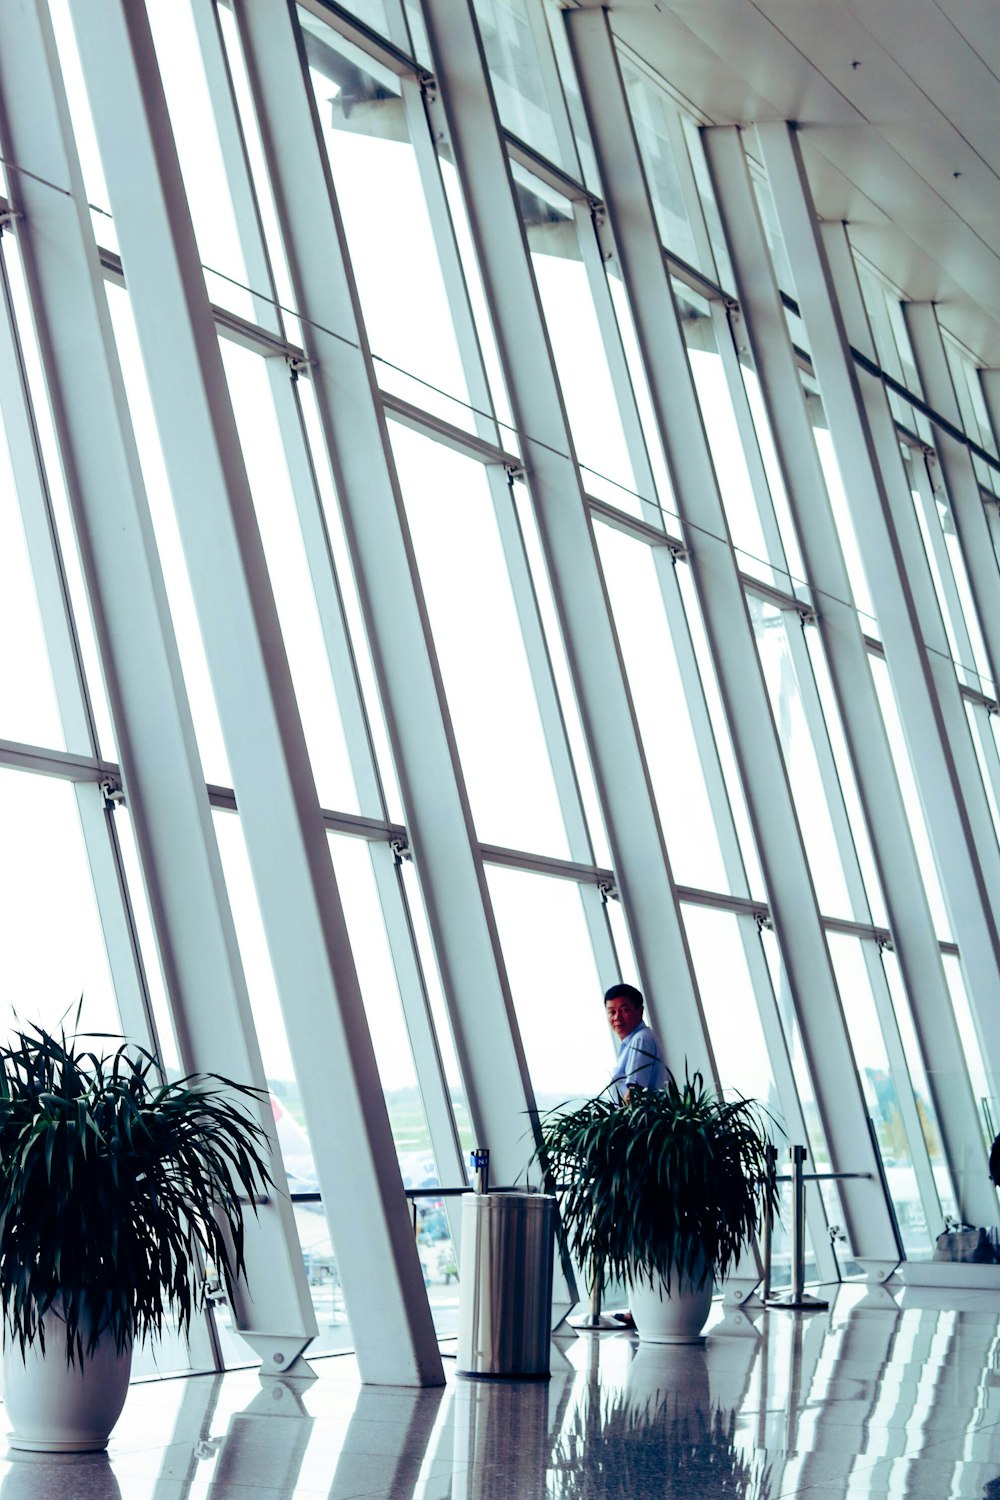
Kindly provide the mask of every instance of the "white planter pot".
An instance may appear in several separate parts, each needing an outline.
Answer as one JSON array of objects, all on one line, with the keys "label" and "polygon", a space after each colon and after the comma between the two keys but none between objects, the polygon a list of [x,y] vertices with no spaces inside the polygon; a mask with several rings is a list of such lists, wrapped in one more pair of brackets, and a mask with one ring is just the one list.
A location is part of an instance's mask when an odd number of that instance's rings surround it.
[{"label": "white planter pot", "polygon": [[629,1290],[629,1305],[640,1340],[644,1342],[666,1344],[687,1344],[703,1342],[702,1331],[710,1313],[714,1283],[711,1277],[700,1287],[694,1287],[686,1277],[681,1280],[675,1271],[671,1278],[671,1292],[669,1296],[661,1284],[650,1287],[648,1282],[638,1282]]},{"label": "white planter pot", "polygon": [[9,1439],[12,1448],[37,1452],[91,1452],[103,1450],[123,1408],[128,1389],[132,1356],[131,1349],[119,1355],[110,1334],[101,1337],[92,1356],[85,1356],[82,1363],[67,1364],[63,1324],[50,1318],[44,1356],[37,1343],[28,1347],[23,1358],[17,1344],[7,1336],[4,1351],[4,1402],[13,1431]]}]

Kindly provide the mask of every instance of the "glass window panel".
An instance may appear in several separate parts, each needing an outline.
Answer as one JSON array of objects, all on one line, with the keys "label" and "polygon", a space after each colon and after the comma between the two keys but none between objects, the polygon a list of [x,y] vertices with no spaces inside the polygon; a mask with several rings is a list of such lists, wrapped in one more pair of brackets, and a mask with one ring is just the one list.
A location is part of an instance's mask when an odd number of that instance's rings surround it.
[{"label": "glass window panel", "polygon": [[943,344],[964,431],[974,442],[995,452],[991,437],[990,426],[978,382],[978,367],[974,358],[953,336],[942,330]]},{"label": "glass window panel", "polygon": [[414,548],[478,836],[483,841],[562,856],[570,852],[487,479],[481,465],[406,428],[391,423],[390,429]]},{"label": "glass window panel", "polygon": [[[403,861],[400,871],[406,902],[434,1024],[438,1046],[454,1112],[461,1146],[466,1151],[474,1150],[476,1143],[464,1083],[462,1078],[432,937],[420,888],[418,874],[412,862]],[[458,1183],[447,1183],[452,1187],[465,1185]]]},{"label": "glass window panel", "polygon": [[[360,811],[315,594],[301,532],[265,361],[260,356],[224,338],[220,345],[274,597],[320,803],[325,807],[352,812]],[[327,567],[326,558],[312,560],[314,567]]]},{"label": "glass window panel", "polygon": [[988,696],[995,697],[997,690],[981,631],[979,621],[957,532],[951,515],[942,513],[939,499],[939,514],[947,551],[962,611],[964,622],[972,649],[973,662],[963,661],[962,665],[968,669],[966,675],[972,677],[972,685],[977,687]]},{"label": "glass window panel", "polygon": [[[895,328],[889,316],[887,301],[887,289],[867,264],[855,254],[855,267],[876,348],[876,355],[881,368],[899,382],[906,383],[906,376],[895,337]],[[915,383],[908,388],[919,394],[919,388]]]},{"label": "glass window panel", "polygon": [[[670,475],[627,294],[621,280],[616,262],[609,259],[606,263],[607,278],[646,450],[660,503],[666,515],[666,526],[676,534],[679,530],[679,517]],[[642,507],[643,518],[654,525],[664,524],[653,505]],[[631,510],[631,501],[627,501],[620,508]]]},{"label": "glass window panel", "polygon": [[827,795],[786,632],[786,619],[783,612],[752,594],[748,596],[748,606],[798,818],[820,909],[827,915],[855,917],[828,804]]},{"label": "glass window panel", "polygon": [[684,691],[650,547],[596,521],[594,527],[604,574],[674,878],[680,883],[713,890],[729,889],[698,746],[686,706]]},{"label": "glass window panel", "polygon": [[722,288],[735,289],[735,279],[712,183],[706,160],[698,122],[681,107],[679,114],[700,201],[701,209],[715,261],[715,268],[707,265],[702,268],[711,276],[714,268],[715,277]]},{"label": "glass window panel", "polygon": [[959,958],[957,954],[941,954],[967,1068],[981,1113],[985,1145],[988,1150],[995,1135],[1000,1132],[1000,1079],[989,1073],[986,1067]]},{"label": "glass window panel", "polygon": [[[247,272],[239,237],[226,164],[224,160],[190,0],[147,0],[147,11],[170,118],[171,130],[183,174],[185,191],[211,300],[248,318],[254,317],[253,299],[247,288]],[[224,107],[232,107],[227,95]]]},{"label": "glass window panel", "polygon": [[777,574],[772,565],[727,381],[707,303],[675,282],[675,295],[692,372],[730,534],[737,553],[737,566],[767,582],[780,585],[787,579],[781,558]]},{"label": "glass window panel", "polygon": [[[957,1217],[957,1206],[948,1163],[945,1156],[942,1136],[926,1069],[917,1038],[909,1003],[896,955],[883,947],[881,958],[906,1059],[916,1107],[943,1214]],[[948,1090],[950,1082],[939,1074],[935,1082],[939,1089]]]},{"label": "glass window panel", "polygon": [[2,1027],[39,1025],[52,1030],[64,1025],[68,1031],[118,1033],[120,1025],[73,785],[54,779],[0,768],[0,825],[3,829],[3,858],[0,862],[0,938],[6,999]]},{"label": "glass window panel", "polygon": [[861,627],[866,634],[879,638],[880,632],[847,499],[819,395],[806,385],[807,408],[822,468],[855,604],[859,614]]},{"label": "glass window panel", "polygon": [[747,890],[734,892],[766,900],[766,894],[751,824],[710,648],[690,568],[680,565],[676,574],[715,739],[746,873]]},{"label": "glass window panel", "polygon": [[517,480],[511,486],[542,625],[579,792],[584,809],[593,858],[598,865],[611,866],[611,857],[601,804],[597,791],[566,653],[528,487],[523,481]]},{"label": "glass window panel", "polygon": [[365,841],[331,833],[329,841],[369,1027],[405,1187],[422,1187],[428,1178],[439,1181],[414,1063],[391,950],[386,931],[369,849]]},{"label": "glass window panel", "polygon": [[972,741],[980,767],[981,774],[995,829],[1000,839],[1000,805],[998,799],[1000,784],[1000,764],[998,760],[996,742],[989,726],[990,713],[983,705],[966,700],[964,704]]},{"label": "glass window panel", "polygon": [[[668,116],[677,114],[677,107],[649,77],[620,54],[620,62],[631,114],[662,241],[665,247],[692,266],[701,266],[698,246],[692,229],[674,153]],[[715,268],[700,267],[713,273]]]},{"label": "glass window panel", "polygon": [[836,765],[839,782],[863,879],[871,921],[880,926],[888,926],[888,919],[877,869],[848,748],[819,631],[814,625],[806,625],[803,631],[812,666],[816,688],[821,702],[825,726]]},{"label": "glass window panel", "polygon": [[25,538],[3,425],[0,419],[0,638],[7,644],[0,654],[0,737],[63,750],[65,738],[60,719]]},{"label": "glass window panel", "polygon": [[[258,1042],[290,1192],[314,1193],[320,1190],[299,1086],[295,1076],[287,1034],[240,821],[236,814],[215,810],[213,819]],[[311,1346],[316,1353],[349,1347],[353,1344],[322,1203],[296,1203],[293,1210],[319,1328],[318,1340]],[[220,1327],[225,1365],[246,1362],[246,1346],[223,1318]]]},{"label": "glass window panel", "polygon": [[913,770],[886,663],[880,658],[869,652],[869,658],[893,757],[937,936],[944,941],[952,941],[951,927]]},{"label": "glass window panel", "polygon": [[770,499],[779,531],[788,571],[776,569],[778,585],[802,597],[810,597],[811,592],[805,581],[805,568],[799,547],[797,534],[770,423],[756,371],[751,364],[748,352],[740,352],[740,364],[745,390],[770,494]]},{"label": "glass window panel", "polygon": [[[280,311],[276,318],[267,318],[267,326],[278,331],[282,325],[282,312],[288,316],[286,331],[289,337],[303,342],[302,327],[289,311],[296,305],[259,124],[231,0],[221,0],[216,6],[216,15],[222,40],[245,152],[270,271]],[[258,320],[263,322],[262,300],[269,288],[257,284],[253,289]]]},{"label": "glass window panel", "polygon": [[[928,565],[947,638],[950,653],[961,681],[970,681],[968,654],[963,651],[956,628],[964,632],[961,619],[956,622],[949,602],[956,596],[943,546],[939,514],[939,508],[943,506],[947,513],[947,525],[953,529],[952,516],[940,491],[934,497],[936,503],[932,505],[921,490],[920,479],[927,483],[926,475],[921,476],[917,466],[923,459],[913,458],[905,444],[902,450],[913,502]],[[974,672],[971,676],[971,685],[978,687],[978,679]],[[942,574],[942,563],[947,575],[947,580]]]},{"label": "glass window panel", "polygon": [[[765,929],[759,934],[767,963],[783,1029],[807,1136],[806,1142],[788,1142],[806,1145],[813,1170],[820,1172],[830,1170],[830,1157],[791,988],[776,935],[773,931]],[[827,1218],[831,1224],[844,1225],[845,1219],[837,1183],[826,1181],[819,1185]],[[837,1251],[843,1274],[852,1274],[857,1268],[852,1265],[853,1248],[845,1240],[845,1248]],[[783,1211],[783,1223],[789,1225],[787,1203]]]},{"label": "glass window panel", "polygon": [[[764,1122],[779,1151],[779,1171],[784,1171],[786,1141],[784,1120],[774,1081],[740,929],[749,919],[712,909],[684,903],[682,910],[722,1089],[758,1100],[768,1110],[772,1120]],[[791,1203],[789,1186],[783,1186],[781,1208],[772,1228],[771,1281],[775,1289],[791,1282]],[[806,1228],[806,1280],[818,1278],[810,1230]]]},{"label": "glass window panel", "polygon": [[600,180],[589,128],[572,59],[561,0],[543,0],[543,7],[547,18],[549,32],[575,140],[576,149],[584,182],[600,196]]},{"label": "glass window panel", "polygon": [[199,625],[135,327],[127,291],[110,283],[105,283],[148,504],[198,746],[203,772],[207,782],[230,788],[232,779]]},{"label": "glass window panel", "polygon": [[635,478],[617,406],[615,391],[569,201],[515,164],[513,174],[520,209],[573,440],[587,491],[637,515],[642,505],[635,493]]},{"label": "glass window panel", "polygon": [[928,1258],[930,1247],[927,1222],[921,1200],[909,1142],[899,1102],[899,1090],[911,1088],[909,1078],[896,1079],[891,1072],[860,939],[828,931],[827,941],[836,974],[843,1010],[868,1113],[873,1122],[893,1204],[908,1257]]},{"label": "glass window panel", "polygon": [[562,157],[547,100],[535,42],[532,33],[525,0],[474,0],[474,8],[489,69],[497,108],[503,126],[543,155],[565,167],[571,166]]},{"label": "glass window panel", "polygon": [[114,807],[114,829],[126,881],[132,926],[141,956],[147,992],[153,1016],[157,1054],[165,1072],[172,1077],[179,1077],[183,1071],[171,1007],[160,962],[159,951],[143,878],[130,813],[123,802]]},{"label": "glass window panel", "polygon": [[755,161],[749,161],[750,171],[759,210],[770,252],[776,280],[781,291],[797,301],[794,279],[784,243],[769,181],[763,168]]},{"label": "glass window panel", "polygon": [[[538,1106],[542,1111],[598,1094],[608,1085],[614,1065],[616,1050],[603,1007],[603,993],[587,931],[579,890],[574,883],[506,867],[487,866],[488,881],[521,1037]],[[526,1127],[525,1159],[531,1150]]]},{"label": "glass window panel", "polygon": [[520,437],[515,428],[495,332],[457,170],[451,162],[439,155],[439,164],[449,206],[465,282],[494,409],[501,431],[500,442],[516,455],[520,453]]},{"label": "glass window panel", "polygon": [[391,820],[402,823],[405,819],[387,730],[357,587],[352,567],[329,458],[311,384],[308,380],[298,383],[298,395],[303,424],[310,450],[313,473],[322,507],[341,600],[343,605],[381,784],[384,808],[363,808],[364,812],[376,815],[383,813]]},{"label": "glass window panel", "polygon": [[681,908],[711,1042],[722,1088],[761,1102],[784,1130],[784,1122],[739,925],[748,920],[716,909],[685,903]]},{"label": "glass window panel", "polygon": [[119,249],[117,235],[110,211],[110,201],[72,23],[68,0],[49,0],[49,7],[72,126],[74,142],[81,170],[95,237],[99,244],[115,252]]},{"label": "glass window panel", "polygon": [[300,7],[299,12],[315,97],[345,229],[370,347],[376,360],[376,375],[382,386],[463,427],[472,428],[474,421],[440,266],[398,78]]},{"label": "glass window panel", "polygon": [[626,918],[620,899],[609,897],[604,904],[617,964],[617,972],[620,980],[640,987],[641,981]]},{"label": "glass window panel", "polygon": [[[6,269],[32,411],[32,416],[43,461],[47,488],[57,535],[64,580],[71,603],[75,628],[97,740],[98,754],[114,762],[118,757],[87,588],[84,583],[76,535],[63,476],[59,445],[57,441],[16,237],[8,233],[0,239],[0,251]],[[93,748],[88,742],[66,746],[71,750],[89,754]]]}]

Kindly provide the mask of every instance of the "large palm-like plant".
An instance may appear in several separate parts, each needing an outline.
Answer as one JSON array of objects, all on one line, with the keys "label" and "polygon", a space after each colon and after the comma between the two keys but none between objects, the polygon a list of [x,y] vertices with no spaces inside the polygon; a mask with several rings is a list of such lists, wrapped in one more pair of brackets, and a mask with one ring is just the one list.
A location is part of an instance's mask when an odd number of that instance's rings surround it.
[{"label": "large palm-like plant", "polygon": [[44,1350],[46,1313],[64,1324],[67,1362],[93,1354],[99,1337],[107,1331],[120,1354],[135,1341],[161,1333],[166,1314],[173,1313],[184,1333],[204,1300],[203,1263],[210,1260],[220,1271],[228,1292],[244,1269],[244,1205],[269,1183],[265,1130],[240,1106],[258,1104],[261,1092],[210,1073],[164,1083],[157,1061],[147,1050],[123,1043],[106,1055],[83,1049],[74,1040],[31,1026],[0,1046],[0,1295],[5,1327],[23,1353],[36,1340]]},{"label": "large palm-like plant", "polygon": [[760,1228],[762,1211],[775,1211],[778,1191],[768,1167],[766,1113],[754,1100],[728,1099],[708,1086],[698,1072],[680,1082],[670,1075],[662,1089],[632,1088],[626,1101],[599,1096],[570,1111],[552,1111],[541,1120],[539,1157],[549,1190],[558,1194],[563,1226],[571,1253],[590,1273],[602,1293],[610,1282],[664,1284],[669,1294],[672,1276],[697,1287],[713,1276],[722,1279]]}]

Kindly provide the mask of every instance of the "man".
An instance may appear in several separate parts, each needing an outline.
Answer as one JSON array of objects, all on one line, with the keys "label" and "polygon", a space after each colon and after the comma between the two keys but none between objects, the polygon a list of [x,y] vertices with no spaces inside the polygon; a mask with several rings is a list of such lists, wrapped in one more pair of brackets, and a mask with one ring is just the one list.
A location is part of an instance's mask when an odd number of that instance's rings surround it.
[{"label": "man", "polygon": [[654,1089],[662,1086],[666,1079],[667,1071],[659,1041],[651,1029],[643,1020],[644,998],[638,989],[626,983],[618,983],[608,989],[604,998],[609,1023],[620,1044],[617,1062],[609,1086],[612,1096],[627,1101],[631,1086]]}]

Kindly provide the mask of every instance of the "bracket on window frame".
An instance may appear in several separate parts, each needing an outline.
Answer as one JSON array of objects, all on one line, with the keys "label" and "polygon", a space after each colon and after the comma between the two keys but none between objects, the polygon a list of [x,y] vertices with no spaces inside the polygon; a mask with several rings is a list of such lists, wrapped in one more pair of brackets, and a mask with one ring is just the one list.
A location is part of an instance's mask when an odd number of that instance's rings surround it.
[{"label": "bracket on window frame", "polygon": [[610,900],[621,902],[620,891],[615,882],[611,880],[600,880],[597,884],[603,902],[606,906]]},{"label": "bracket on window frame", "polygon": [[301,374],[305,373],[315,362],[303,356],[286,353],[285,360],[292,382],[297,382]]},{"label": "bracket on window frame", "polygon": [[110,812],[120,805],[124,806],[126,802],[124,789],[120,779],[116,777],[106,776],[98,784],[99,789],[105,809]]},{"label": "bracket on window frame", "polygon": [[21,220],[25,217],[23,212],[10,208],[0,211],[0,235],[16,221]]},{"label": "bracket on window frame", "polygon": [[754,912],[754,918],[759,934],[761,934],[765,931],[774,931],[774,925],[770,913],[764,909]]},{"label": "bracket on window frame", "polygon": [[413,857],[411,849],[405,837],[394,837],[388,843],[397,867],[406,862],[412,862]]}]

